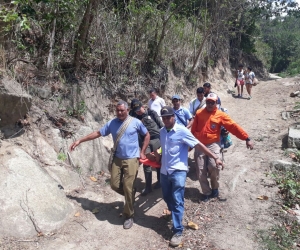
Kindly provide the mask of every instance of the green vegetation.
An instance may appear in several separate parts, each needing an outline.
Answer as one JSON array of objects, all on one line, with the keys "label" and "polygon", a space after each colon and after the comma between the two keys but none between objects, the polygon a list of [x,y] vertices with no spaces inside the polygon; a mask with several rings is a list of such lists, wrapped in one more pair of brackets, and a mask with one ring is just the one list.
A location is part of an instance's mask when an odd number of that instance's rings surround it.
[{"label": "green vegetation", "polygon": [[268,231],[260,231],[259,234],[260,237],[262,242],[265,247],[264,249],[273,250],[277,250],[298,249],[300,242],[299,238],[300,232],[300,225],[296,222],[288,222],[288,221],[283,223],[283,225],[279,225],[272,228]]},{"label": "green vegetation", "polygon": [[67,159],[67,155],[65,153],[61,152],[58,154],[58,155],[57,159],[61,161],[65,161]]},{"label": "green vegetation", "polygon": [[261,22],[261,25],[263,40],[272,50],[272,58],[270,66],[270,72],[282,72],[281,76],[292,76],[300,74],[300,21],[298,16],[287,16],[283,17],[279,17],[267,21]]}]

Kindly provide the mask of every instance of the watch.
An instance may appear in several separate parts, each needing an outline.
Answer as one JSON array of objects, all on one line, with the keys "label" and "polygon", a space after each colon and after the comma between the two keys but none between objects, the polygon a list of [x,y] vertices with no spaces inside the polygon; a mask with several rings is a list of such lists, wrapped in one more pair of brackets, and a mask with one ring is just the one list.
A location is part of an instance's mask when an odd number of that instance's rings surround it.
[{"label": "watch", "polygon": [[250,137],[249,136],[246,140],[246,141],[250,141]]}]

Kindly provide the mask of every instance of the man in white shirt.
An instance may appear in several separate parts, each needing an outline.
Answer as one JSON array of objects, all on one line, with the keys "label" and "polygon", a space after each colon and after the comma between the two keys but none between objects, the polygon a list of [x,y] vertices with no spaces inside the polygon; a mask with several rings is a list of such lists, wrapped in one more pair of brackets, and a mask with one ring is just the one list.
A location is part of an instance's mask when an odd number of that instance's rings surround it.
[{"label": "man in white shirt", "polygon": [[204,89],[203,87],[199,87],[196,92],[197,94],[197,98],[193,99],[190,103],[189,106],[189,110],[194,117],[198,109],[204,108],[206,105],[206,98],[204,96]]},{"label": "man in white shirt", "polygon": [[153,110],[158,114],[160,114],[161,108],[167,105],[166,104],[164,100],[164,99],[158,96],[155,89],[151,89],[149,92],[151,98],[148,102],[148,109]]}]

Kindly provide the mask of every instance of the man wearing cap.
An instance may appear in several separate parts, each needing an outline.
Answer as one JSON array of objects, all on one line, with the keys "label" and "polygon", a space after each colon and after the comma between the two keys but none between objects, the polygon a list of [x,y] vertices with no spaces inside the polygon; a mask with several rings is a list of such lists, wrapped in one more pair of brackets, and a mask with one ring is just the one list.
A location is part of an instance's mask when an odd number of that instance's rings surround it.
[{"label": "man wearing cap", "polygon": [[[128,115],[128,104],[122,100],[116,104],[116,113],[117,117],[108,122],[98,131],[96,131],[76,141],[70,146],[70,150],[72,151],[82,142],[93,140],[102,136],[112,135],[114,142],[116,141],[118,131],[124,122],[130,121],[129,125],[126,128],[116,148],[116,152],[113,161],[111,173],[111,188],[118,193],[125,196],[125,203],[123,212],[125,219],[123,226],[124,229],[128,229],[132,227],[133,223],[134,210],[133,206],[135,197],[134,198],[135,192],[134,183],[136,178],[139,166],[138,158],[145,159],[145,151],[148,145],[150,138],[149,133],[141,121]],[[138,140],[138,134],[144,135],[144,143],[140,153],[140,150]]]},{"label": "man wearing cap", "polygon": [[[210,83],[209,82],[205,82],[203,85],[204,91],[204,96],[206,97],[209,95],[207,94],[213,93],[211,90],[212,87]],[[218,96],[217,104],[217,108],[220,109],[221,107],[221,101],[219,97]]]},{"label": "man wearing cap", "polygon": [[190,128],[192,124],[192,121],[193,117],[189,110],[186,108],[181,106],[181,100],[179,95],[174,95],[173,97],[172,95],[172,100],[173,108],[176,120],[176,124],[177,123],[184,126],[185,127]]},{"label": "man wearing cap", "polygon": [[170,242],[171,246],[176,247],[182,243],[182,236],[183,226],[182,222],[184,210],[184,195],[185,183],[188,170],[188,148],[194,148],[206,154],[213,159],[215,159],[215,166],[223,164],[218,157],[209,150],[200,142],[195,138],[187,128],[178,124],[175,119],[174,109],[168,106],[166,106],[161,109],[161,116],[165,126],[160,131],[160,136],[162,153],[161,164],[161,182],[163,198],[167,205],[172,217],[173,225],[172,230],[174,234]]},{"label": "man wearing cap", "polygon": [[[145,151],[146,157],[151,160],[150,156],[152,156],[150,152],[154,152],[161,147],[160,142],[159,135],[160,129],[164,126],[161,119],[155,111],[151,110],[145,110],[145,109],[140,101],[136,101],[138,102],[133,103],[132,111],[137,119],[141,120],[144,125],[147,129],[150,135],[150,141],[148,146]],[[144,169],[145,179],[146,185],[144,190],[143,188],[141,195],[144,196],[151,192],[152,192],[152,170],[151,166],[145,165],[143,167]],[[153,189],[157,189],[161,187],[160,182],[160,168],[156,168],[157,174],[157,182]]]},{"label": "man wearing cap", "polygon": [[189,105],[189,109],[190,113],[194,116],[195,115],[197,110],[206,106],[206,102],[205,101],[206,99],[204,95],[204,88],[202,87],[198,87],[196,91],[197,97],[191,101]]},{"label": "man wearing cap", "polygon": [[[215,93],[209,93],[206,99],[206,107],[197,111],[194,120],[191,131],[193,135],[207,147],[212,152],[219,157],[221,157],[220,146],[220,131],[222,126],[238,138],[246,141],[246,147],[253,150],[253,144],[248,135],[243,129],[224,112],[223,112],[217,108],[217,102],[218,98]],[[197,166],[197,174],[204,197],[201,199],[206,202],[211,198],[219,197],[219,174],[220,170],[214,164],[215,159],[205,155],[196,148],[194,155]],[[208,180],[208,175],[210,178],[210,186]]]},{"label": "man wearing cap", "polygon": [[155,89],[151,89],[149,92],[150,96],[150,100],[148,102],[148,107],[150,110],[154,110],[157,114],[159,114],[162,107],[164,107],[166,105],[164,99],[158,96],[156,91]]}]

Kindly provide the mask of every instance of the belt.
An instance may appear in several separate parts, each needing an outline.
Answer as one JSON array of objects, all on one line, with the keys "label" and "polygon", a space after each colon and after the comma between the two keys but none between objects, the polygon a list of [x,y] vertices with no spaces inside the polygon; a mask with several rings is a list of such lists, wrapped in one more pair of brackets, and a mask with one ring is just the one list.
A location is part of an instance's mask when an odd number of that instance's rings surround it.
[{"label": "belt", "polygon": [[158,135],[153,135],[155,136],[150,136],[150,140],[159,139],[161,137]]}]

